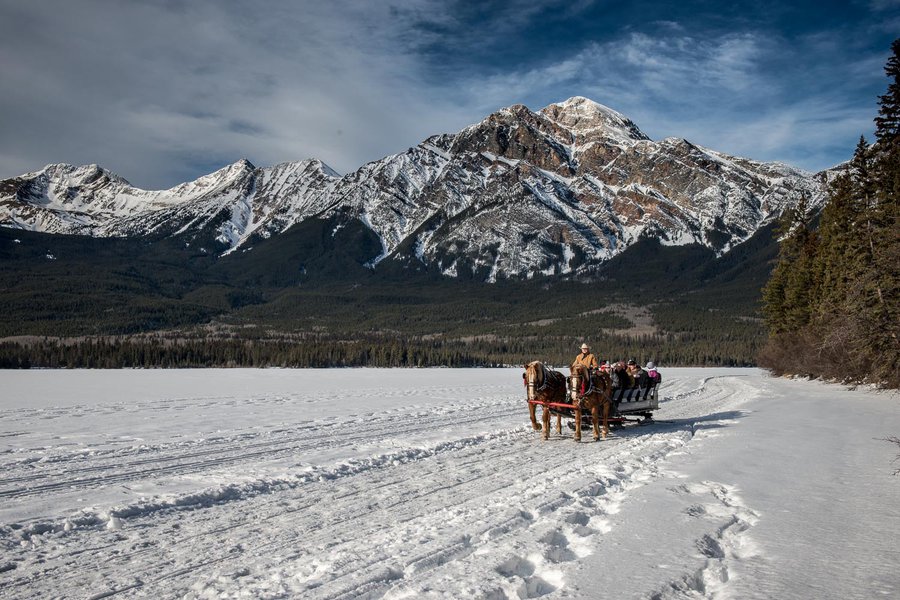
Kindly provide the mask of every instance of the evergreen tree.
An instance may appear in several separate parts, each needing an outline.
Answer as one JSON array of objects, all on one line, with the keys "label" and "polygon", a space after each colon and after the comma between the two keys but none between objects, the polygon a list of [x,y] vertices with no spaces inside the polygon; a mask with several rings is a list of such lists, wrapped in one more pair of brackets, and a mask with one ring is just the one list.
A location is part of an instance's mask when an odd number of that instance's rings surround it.
[{"label": "evergreen tree", "polygon": [[853,184],[850,175],[845,173],[836,178],[830,187],[829,200],[823,209],[819,230],[820,247],[817,266],[821,283],[820,310],[820,318],[832,312],[845,313],[847,297],[854,275],[860,267],[857,253],[860,243],[855,227],[859,219],[859,206],[854,200]]},{"label": "evergreen tree", "polygon": [[887,93],[879,97],[879,116],[875,118],[876,128],[876,137],[879,143],[885,144],[895,141],[900,137],[900,38],[891,43],[892,54],[889,58],[885,67],[885,72],[891,81],[888,86]]},{"label": "evergreen tree", "polygon": [[873,198],[868,214],[872,260],[872,268],[861,282],[861,288],[865,293],[867,351],[876,362],[877,378],[892,381],[895,387],[900,386],[900,268],[900,181],[900,38],[892,43],[892,54],[884,69],[890,80],[887,93],[879,97],[879,115],[876,119],[876,139],[874,165],[872,176],[874,188]]},{"label": "evergreen tree", "polygon": [[781,241],[779,261],[764,291],[765,314],[771,338],[761,357],[761,363],[778,371],[873,381],[900,388],[900,231],[897,218],[900,194],[900,39],[891,44],[893,53],[885,69],[891,79],[887,93],[879,97],[879,115],[876,119],[876,142],[871,149],[861,137],[846,173],[838,177],[830,188],[828,201],[822,213],[818,239],[803,227],[803,221],[793,214],[790,232]]},{"label": "evergreen tree", "polygon": [[786,211],[782,219],[778,232],[782,237],[779,249],[779,257],[770,279],[763,290],[763,310],[770,333],[775,334],[796,331],[808,323],[812,312],[812,300],[815,296],[815,288],[817,281],[815,262],[817,243],[815,234],[812,230],[807,198],[802,196],[797,206]]}]

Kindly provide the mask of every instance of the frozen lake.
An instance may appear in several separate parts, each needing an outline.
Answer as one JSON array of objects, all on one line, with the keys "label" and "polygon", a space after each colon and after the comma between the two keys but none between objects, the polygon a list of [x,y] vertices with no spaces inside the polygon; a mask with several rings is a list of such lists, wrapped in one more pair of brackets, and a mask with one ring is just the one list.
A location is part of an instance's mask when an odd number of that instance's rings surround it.
[{"label": "frozen lake", "polygon": [[569,429],[545,442],[529,426],[520,369],[338,370],[0,371],[0,545],[0,598],[601,598],[900,598],[900,477],[892,475],[897,448],[882,439],[900,434],[900,401],[897,396],[812,382],[775,379],[753,369],[665,369],[656,424],[621,428],[606,441],[574,443]]}]

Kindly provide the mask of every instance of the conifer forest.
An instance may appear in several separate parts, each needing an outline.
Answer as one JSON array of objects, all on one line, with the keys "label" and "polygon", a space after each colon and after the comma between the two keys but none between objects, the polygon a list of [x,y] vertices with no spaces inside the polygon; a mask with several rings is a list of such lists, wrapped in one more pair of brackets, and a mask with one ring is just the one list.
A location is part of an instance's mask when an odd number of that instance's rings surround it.
[{"label": "conifer forest", "polygon": [[892,54],[884,68],[889,80],[887,92],[880,96],[874,143],[868,144],[862,136],[845,171],[832,181],[827,202],[820,214],[813,214],[803,203],[784,216],[779,233],[781,237],[778,260],[763,293],[763,307],[769,338],[759,356],[759,364],[779,374],[793,374],[852,382],[867,382],[900,388],[900,202],[900,38],[892,43]]}]

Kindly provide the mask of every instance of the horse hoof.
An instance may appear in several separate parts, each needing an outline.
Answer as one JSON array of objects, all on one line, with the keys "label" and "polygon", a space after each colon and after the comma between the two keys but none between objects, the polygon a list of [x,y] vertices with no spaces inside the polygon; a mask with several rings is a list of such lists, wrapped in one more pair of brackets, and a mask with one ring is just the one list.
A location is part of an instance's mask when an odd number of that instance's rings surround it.
[{"label": "horse hoof", "polygon": [[539,425],[533,425],[533,429],[536,431],[539,431],[543,428]]},{"label": "horse hoof", "polygon": [[577,437],[573,439],[575,440],[573,441],[577,442],[581,442],[581,438],[579,437]]},{"label": "horse hoof", "polygon": [[600,440],[599,436],[594,436],[593,438],[595,442]]}]

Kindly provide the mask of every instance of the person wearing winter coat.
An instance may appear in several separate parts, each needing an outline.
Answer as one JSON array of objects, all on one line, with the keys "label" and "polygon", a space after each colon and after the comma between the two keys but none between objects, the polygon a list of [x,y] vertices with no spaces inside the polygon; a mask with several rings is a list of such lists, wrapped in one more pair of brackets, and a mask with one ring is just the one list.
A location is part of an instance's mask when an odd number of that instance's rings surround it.
[{"label": "person wearing winter coat", "polygon": [[634,359],[630,359],[627,364],[627,369],[628,373],[632,380],[636,379],[636,376],[640,368]]},{"label": "person wearing winter coat", "polygon": [[648,374],[640,365],[636,365],[636,367],[633,371],[632,375],[634,379],[636,386],[641,389],[646,389],[651,387],[652,383]]},{"label": "person wearing winter coat", "polygon": [[594,355],[590,352],[590,348],[585,342],[581,346],[581,353],[577,355],[572,364],[581,364],[591,370],[598,368],[598,363]]},{"label": "person wearing winter coat", "polygon": [[633,387],[634,382],[623,360],[620,360],[612,365],[612,380],[613,388],[628,388]]},{"label": "person wearing winter coat", "polygon": [[658,371],[653,361],[649,361],[646,365],[645,369],[650,379],[651,385],[652,386],[658,385],[661,381],[661,376]]}]

